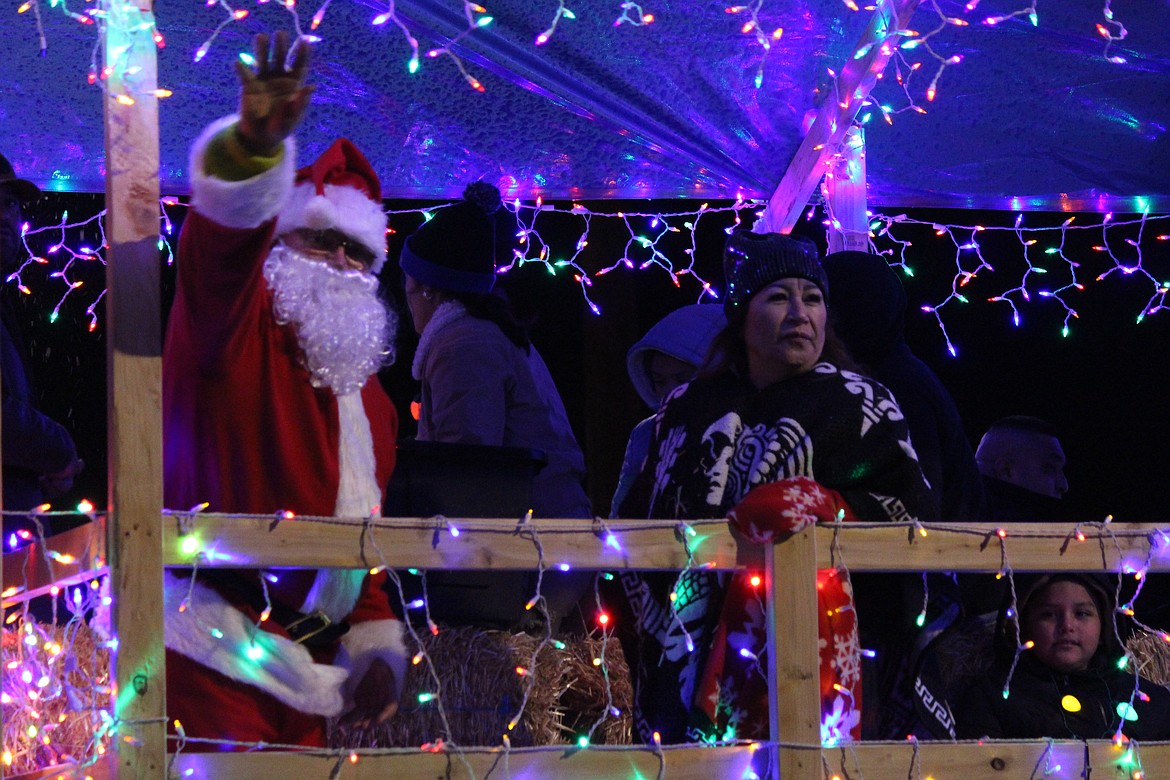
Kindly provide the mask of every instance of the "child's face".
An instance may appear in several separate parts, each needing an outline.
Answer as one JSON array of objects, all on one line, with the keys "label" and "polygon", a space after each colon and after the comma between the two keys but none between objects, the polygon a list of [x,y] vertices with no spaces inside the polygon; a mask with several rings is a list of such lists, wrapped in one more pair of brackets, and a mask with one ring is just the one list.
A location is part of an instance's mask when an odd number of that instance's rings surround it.
[{"label": "child's face", "polygon": [[1096,604],[1085,587],[1074,582],[1060,581],[1048,586],[1031,600],[1024,617],[1023,637],[1034,642],[1032,650],[1042,663],[1060,672],[1082,671],[1087,668],[1100,642],[1102,623]]},{"label": "child's face", "polygon": [[653,392],[658,399],[660,403],[679,386],[692,380],[697,372],[696,367],[684,361],[667,354],[655,351],[650,356],[647,364]]}]

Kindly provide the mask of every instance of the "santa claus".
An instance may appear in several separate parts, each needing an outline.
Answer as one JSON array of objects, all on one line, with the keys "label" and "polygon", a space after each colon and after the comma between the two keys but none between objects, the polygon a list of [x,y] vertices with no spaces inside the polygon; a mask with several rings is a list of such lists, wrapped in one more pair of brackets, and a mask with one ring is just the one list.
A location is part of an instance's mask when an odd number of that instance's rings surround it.
[{"label": "santa claus", "polygon": [[[191,157],[192,197],[180,240],[177,291],[168,326],[163,365],[166,506],[182,510],[206,502],[209,511],[364,517],[379,513],[383,490],[393,467],[398,417],[375,372],[393,360],[394,313],[379,299],[376,275],[384,263],[387,220],[382,208],[379,179],[352,143],[339,139],[315,163],[296,171],[293,132],[308,105],[307,48],[301,45],[289,67],[287,37],[278,33],[270,54],[268,36],[256,37],[256,70],[241,65],[241,112],[211,124],[194,144]],[[402,630],[381,587],[386,575],[359,570],[200,570],[196,577],[168,573],[166,623],[168,720],[180,722],[187,737],[247,744],[325,745],[325,716],[340,716],[358,728],[383,722],[395,713],[406,666]]]}]

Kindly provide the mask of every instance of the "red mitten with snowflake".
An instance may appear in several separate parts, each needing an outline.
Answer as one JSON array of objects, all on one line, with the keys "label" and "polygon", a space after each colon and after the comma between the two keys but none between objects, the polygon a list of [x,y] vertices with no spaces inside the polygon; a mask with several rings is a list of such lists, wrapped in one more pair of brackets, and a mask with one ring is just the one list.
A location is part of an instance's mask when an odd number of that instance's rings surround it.
[{"label": "red mitten with snowflake", "polygon": [[763,543],[781,541],[798,532],[815,522],[833,522],[839,517],[851,521],[858,519],[839,492],[824,487],[808,477],[797,476],[758,486],[750,491],[729,513],[729,520],[732,526],[752,542]]}]

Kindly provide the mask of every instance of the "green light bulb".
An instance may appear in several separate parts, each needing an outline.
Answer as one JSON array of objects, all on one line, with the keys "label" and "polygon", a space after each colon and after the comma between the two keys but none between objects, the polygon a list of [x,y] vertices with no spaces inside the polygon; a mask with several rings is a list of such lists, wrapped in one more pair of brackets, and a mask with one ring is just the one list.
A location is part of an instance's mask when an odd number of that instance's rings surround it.
[{"label": "green light bulb", "polygon": [[1116,713],[1126,721],[1138,721],[1138,715],[1135,709],[1126,702],[1119,702],[1116,708]]}]

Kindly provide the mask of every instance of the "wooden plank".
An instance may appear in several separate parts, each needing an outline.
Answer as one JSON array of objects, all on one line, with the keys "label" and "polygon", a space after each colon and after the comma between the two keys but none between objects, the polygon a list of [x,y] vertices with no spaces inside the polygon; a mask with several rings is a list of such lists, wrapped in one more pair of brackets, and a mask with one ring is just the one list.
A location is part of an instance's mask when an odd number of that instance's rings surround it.
[{"label": "wooden plank", "polygon": [[[868,780],[904,780],[908,777],[972,780],[1011,780],[1034,777],[1076,778],[1095,777],[1132,780],[1137,766],[1126,763],[1126,752],[1103,740],[1086,742],[1034,740],[977,743],[927,742],[860,742],[822,751],[826,770],[822,777],[861,778]],[[387,777],[444,778],[468,778],[467,769],[454,754],[421,752],[361,753],[356,763],[350,763],[346,755],[319,756],[287,753],[180,754],[174,762],[179,776],[198,779],[244,777],[254,780],[287,780],[291,777],[324,778],[341,762],[340,780],[380,780]],[[491,777],[538,778],[656,777],[659,766],[657,755],[644,747],[595,746],[585,751],[516,749],[505,759],[501,749],[469,749],[465,756],[477,778]],[[663,747],[666,775],[671,780],[707,780],[712,777],[743,778],[756,746],[741,745],[724,747]],[[1170,743],[1142,744],[1137,753],[1145,778],[1170,777]],[[110,761],[104,760],[76,772],[61,766],[13,778],[17,780],[90,777],[101,780],[111,777]]]},{"label": "wooden plank", "polygon": [[357,763],[350,763],[345,754],[326,756],[295,754],[180,754],[175,763],[179,777],[204,778],[248,778],[252,780],[287,780],[291,778],[326,778],[340,764],[339,780],[381,780],[394,777],[452,779],[496,777],[507,778],[642,778],[666,777],[672,780],[704,780],[745,777],[755,746],[739,745],[728,747],[663,747],[659,753],[643,747],[596,746],[585,750],[570,748],[547,750],[517,749],[506,753],[501,749],[457,755],[416,751],[394,755],[360,755]]},{"label": "wooden plank", "polygon": [[105,27],[104,61],[112,68],[104,100],[107,182],[108,293],[107,297],[110,497],[109,548],[113,628],[119,642],[113,665],[113,712],[122,722],[112,743],[116,778],[157,778],[165,776],[166,749],[161,526],[159,518],[162,509],[161,346],[158,232],[158,130],[155,46],[150,33],[153,23],[150,0],[111,5]]},{"label": "wooden plank", "polygon": [[[1135,780],[1133,755],[1104,739],[1087,742],[1034,740],[974,743],[927,742],[857,743],[823,751],[828,767],[826,775],[871,780],[905,780],[909,778],[928,778],[972,780],[1010,780],[1030,778],[1101,778]],[[1145,778],[1170,778],[1170,743],[1141,744],[1136,754]]]},{"label": "wooden plank", "polygon": [[[1149,556],[1150,539],[1162,539],[1161,528],[1152,524],[1070,524],[1048,523],[1006,524],[979,523],[945,526],[927,525],[928,534],[925,538],[909,527],[859,523],[842,525],[839,537],[840,557],[851,571],[972,571],[996,573],[1005,565],[1019,571],[1057,570],[1072,571],[1137,571],[1147,564],[1150,572],[1170,571],[1170,550]],[[835,530],[830,527],[818,528],[818,568],[830,567]],[[1076,541],[1075,534],[1078,530],[1085,535],[1085,541]],[[1007,535],[1002,539],[996,534],[1001,527]]]},{"label": "wooden plank", "polygon": [[[362,567],[358,527],[295,521],[283,522],[270,534],[271,519],[248,519],[212,514],[200,515],[193,526],[204,547],[220,551],[224,556],[208,565],[313,566]],[[842,526],[838,545],[851,571],[911,571],[936,570],[997,572],[1002,562],[999,537],[983,544],[1001,526],[994,524],[969,524],[950,532],[933,526],[926,539],[902,526]],[[393,567],[448,568],[533,568],[539,560],[531,538],[511,535],[516,526],[509,521],[453,518],[450,522],[466,531],[457,541],[448,534],[433,548],[435,521],[411,518],[381,520],[374,537]],[[1094,527],[1082,527],[1085,542],[1070,541],[1064,553],[1059,552],[1076,526],[1053,524],[1005,524],[1009,536],[1002,541],[1013,569],[1114,570],[1126,562],[1145,564],[1147,539],[1162,529],[1154,524],[1119,525],[1104,534]],[[675,536],[676,525],[669,521],[631,531],[629,525],[649,525],[635,521],[607,523],[624,542],[621,554],[601,543],[588,520],[542,520],[533,522],[549,562],[567,562],[578,568],[682,568],[686,563],[685,551]],[[52,537],[51,550],[77,558],[75,563],[53,565],[59,586],[104,574],[106,517],[100,515],[93,523]],[[764,568],[762,549],[749,544],[737,549],[735,538],[720,524],[696,525],[695,563],[716,568]],[[5,605],[46,592],[53,581],[39,546],[4,554],[4,586],[31,589],[5,601]],[[176,519],[164,519],[165,565],[189,565]],[[818,528],[818,567],[831,565],[832,528]],[[1170,571],[1170,562],[1156,556],[1150,562],[1150,571]],[[493,530],[489,536],[481,536],[481,527]]]},{"label": "wooden plank", "polygon": [[[38,541],[19,550],[3,554],[3,593],[7,595],[2,599],[4,607],[48,593],[54,585],[61,588],[106,574],[106,519],[102,515],[87,524],[47,538],[45,545]],[[46,559],[46,548],[57,556],[57,560]]]},{"label": "wooden plank", "polygon": [[[199,514],[189,524],[202,550],[211,555],[206,565],[362,567],[382,563],[395,567],[470,569],[532,569],[539,559],[534,538],[539,539],[547,565],[565,562],[583,569],[682,569],[687,561],[673,521],[609,521],[606,525],[620,541],[621,551],[608,546],[588,519],[533,520],[527,533],[517,535],[515,521],[466,518],[382,518],[365,544],[366,557],[363,561],[361,523],[321,522],[305,519],[280,521],[271,532],[272,519]],[[997,572],[1005,561],[1015,570],[1118,570],[1128,564],[1135,570],[1146,564],[1150,538],[1160,538],[1161,527],[1151,524],[1080,525],[1086,541],[1072,539],[1076,524],[1007,524],[973,523],[960,526],[926,525],[926,538],[906,526],[856,523],[817,529],[817,568],[831,568],[836,554],[853,571],[954,571]],[[763,567],[763,549],[754,545],[740,545],[722,521],[694,524],[694,565],[723,569]],[[164,518],[165,565],[191,565],[177,517]],[[1170,550],[1149,560],[1149,571],[1170,571]],[[461,530],[457,538],[442,528],[449,525]],[[1008,534],[1002,541],[995,532],[1002,526]]]},{"label": "wooden plank", "polygon": [[860,57],[851,56],[838,73],[836,93],[827,97],[820,107],[813,123],[785,172],[763,215],[761,228],[771,232],[787,233],[792,229],[825,171],[827,163],[837,151],[859,107],[869,94],[892,54],[892,49],[881,44],[893,32],[905,28],[921,0],[887,0],[880,3],[853,52],[864,52]]},{"label": "wooden plank", "polygon": [[820,780],[822,770],[820,756],[820,708],[817,597],[815,564],[817,540],[814,528],[808,528],[781,544],[772,545],[766,568],[769,589],[768,610],[768,642],[770,663],[769,692],[771,740],[781,745],[778,762],[773,762],[773,777],[785,780]]},{"label": "wooden plank", "polygon": [[869,232],[867,212],[865,148],[864,132],[861,127],[851,126],[845,134],[839,156],[835,158],[831,171],[825,175],[823,188],[832,220],[828,229],[828,252],[853,251],[869,252]]},{"label": "wooden plank", "polygon": [[[568,561],[576,569],[683,569],[688,561],[685,548],[677,536],[678,523],[672,521],[608,522],[604,531],[587,519],[531,520],[523,533],[516,533],[517,521],[467,518],[429,519],[381,519],[363,541],[361,523],[327,523],[304,519],[282,520],[271,530],[272,518],[261,519],[199,514],[190,519],[189,528],[209,566],[319,566],[360,568],[376,566],[458,569],[535,569],[539,562],[538,541],[547,567]],[[696,565],[735,569],[739,552],[724,520],[709,524],[691,524],[696,533],[690,542]],[[180,529],[180,517],[164,522],[164,545],[167,565],[190,565],[192,546]],[[609,531],[613,533],[621,549],[606,543]],[[449,529],[459,529],[457,538]]]}]

